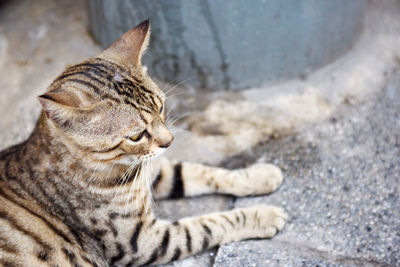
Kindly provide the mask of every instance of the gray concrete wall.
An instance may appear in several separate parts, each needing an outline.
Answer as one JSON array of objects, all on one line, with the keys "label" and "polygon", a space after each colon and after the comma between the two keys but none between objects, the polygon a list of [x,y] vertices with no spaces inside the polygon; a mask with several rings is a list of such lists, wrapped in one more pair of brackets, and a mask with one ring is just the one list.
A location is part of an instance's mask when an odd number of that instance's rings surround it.
[{"label": "gray concrete wall", "polygon": [[152,41],[149,51],[144,60],[149,67],[150,73],[158,77],[179,82],[188,79],[190,83],[196,86],[218,89],[238,89],[261,86],[270,83],[304,76],[308,73],[336,59],[348,50],[357,38],[362,28],[364,10],[367,0],[278,0],[274,1],[256,0],[245,1],[239,0],[187,0],[183,1],[169,0],[126,0],[122,1],[100,0],[90,0],[90,27],[95,37],[104,46],[108,46],[124,32],[148,17],[152,25]]}]

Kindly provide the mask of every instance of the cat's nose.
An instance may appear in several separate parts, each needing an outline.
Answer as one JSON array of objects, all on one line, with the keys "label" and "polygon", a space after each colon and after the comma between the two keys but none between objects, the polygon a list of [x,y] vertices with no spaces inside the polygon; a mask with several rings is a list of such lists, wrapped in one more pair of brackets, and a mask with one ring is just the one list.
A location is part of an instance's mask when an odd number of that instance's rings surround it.
[{"label": "cat's nose", "polygon": [[168,148],[172,143],[174,139],[174,138],[171,134],[171,138],[169,140],[162,144],[159,144],[159,147],[162,148]]},{"label": "cat's nose", "polygon": [[157,143],[160,148],[168,148],[172,143],[174,139],[174,138],[170,131],[164,126],[158,129],[158,134]]}]

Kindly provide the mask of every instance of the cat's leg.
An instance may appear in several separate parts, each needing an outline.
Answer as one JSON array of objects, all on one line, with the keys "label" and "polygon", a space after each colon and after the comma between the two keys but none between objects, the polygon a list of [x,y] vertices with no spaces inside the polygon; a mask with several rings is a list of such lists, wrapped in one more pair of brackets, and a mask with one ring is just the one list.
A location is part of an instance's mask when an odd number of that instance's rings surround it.
[{"label": "cat's leg", "polygon": [[286,215],[282,209],[271,206],[258,206],[250,208],[243,208],[225,212],[215,213],[197,217],[185,218],[172,223],[160,220],[156,220],[148,227],[144,228],[140,228],[140,232],[135,231],[135,235],[134,244],[141,248],[142,253],[139,264],[145,264],[164,263],[186,257],[208,249],[215,246],[235,241],[253,238],[270,238],[283,228],[286,219]]},{"label": "cat's leg", "polygon": [[270,193],[276,190],[283,181],[283,177],[279,168],[271,164],[259,163],[243,169],[231,170],[216,167],[212,167],[197,163],[181,162],[179,163],[170,161],[166,159],[161,159],[159,163],[157,164],[153,182],[154,198],[177,198],[185,196],[191,196],[214,193],[230,194],[237,196],[257,195]]}]

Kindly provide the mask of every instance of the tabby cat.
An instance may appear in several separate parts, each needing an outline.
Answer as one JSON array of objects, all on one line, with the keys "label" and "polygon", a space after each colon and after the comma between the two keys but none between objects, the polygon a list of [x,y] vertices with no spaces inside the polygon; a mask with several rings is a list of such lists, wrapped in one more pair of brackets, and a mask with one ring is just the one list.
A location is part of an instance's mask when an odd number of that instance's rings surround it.
[{"label": "tabby cat", "polygon": [[271,206],[260,206],[210,214],[171,222],[155,218],[151,210],[152,198],[178,198],[213,193],[220,193],[238,196],[265,194],[274,191],[281,183],[283,178],[278,167],[266,164],[255,164],[246,169],[230,170],[185,162],[173,162],[163,158],[153,160],[163,153],[173,140],[173,136],[167,128],[164,107],[165,95],[147,75],[145,69],[141,64],[141,57],[148,44],[150,31],[149,21],[145,21],[126,33],[110,47],[99,55],[80,64],[69,67],[51,84],[46,93],[37,98],[44,109],[33,132],[27,140],[0,153],[0,264],[4,266],[133,266],[163,263],[183,258],[221,244],[251,238],[270,238],[283,228],[286,216],[282,209]]}]

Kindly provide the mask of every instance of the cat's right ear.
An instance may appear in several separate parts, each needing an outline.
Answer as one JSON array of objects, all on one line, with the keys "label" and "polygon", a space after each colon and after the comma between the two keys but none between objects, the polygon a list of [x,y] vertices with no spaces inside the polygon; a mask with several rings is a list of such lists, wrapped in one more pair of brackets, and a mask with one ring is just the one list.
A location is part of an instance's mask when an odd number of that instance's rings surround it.
[{"label": "cat's right ear", "polygon": [[111,60],[126,66],[135,65],[141,65],[141,58],[148,46],[150,37],[150,24],[149,19],[141,23],[124,34],[115,42],[111,46],[101,53],[98,57]]}]

